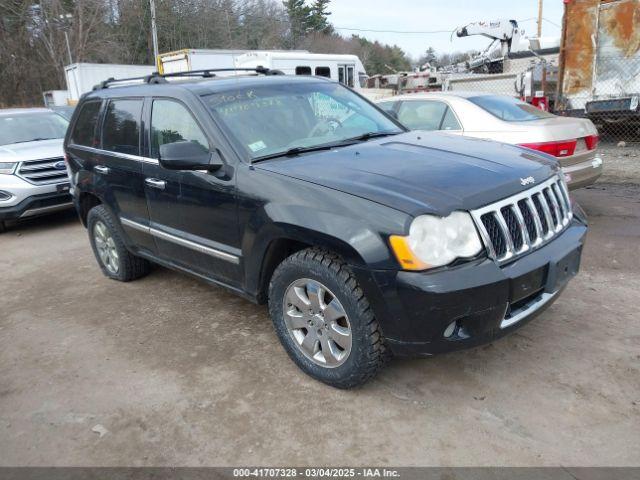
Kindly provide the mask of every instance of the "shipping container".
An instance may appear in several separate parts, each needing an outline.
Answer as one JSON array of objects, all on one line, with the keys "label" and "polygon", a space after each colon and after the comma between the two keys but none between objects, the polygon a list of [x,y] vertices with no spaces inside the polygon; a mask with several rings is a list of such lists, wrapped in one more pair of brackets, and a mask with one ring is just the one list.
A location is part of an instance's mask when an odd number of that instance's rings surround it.
[{"label": "shipping container", "polygon": [[559,70],[559,80],[557,110],[566,115],[586,115],[600,126],[634,123],[640,124],[639,98],[640,94],[640,0],[565,0]]}]

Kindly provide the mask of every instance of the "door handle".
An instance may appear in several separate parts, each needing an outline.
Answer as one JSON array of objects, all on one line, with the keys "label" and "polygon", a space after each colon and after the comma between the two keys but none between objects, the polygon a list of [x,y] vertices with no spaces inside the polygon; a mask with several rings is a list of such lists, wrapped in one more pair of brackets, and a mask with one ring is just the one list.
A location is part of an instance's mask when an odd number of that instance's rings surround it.
[{"label": "door handle", "polygon": [[166,182],[164,181],[152,178],[146,178],[145,180],[145,184],[152,188],[154,188],[164,190],[165,186],[166,186]]},{"label": "door handle", "polygon": [[103,174],[107,174],[110,172],[110,168],[104,166],[98,165],[99,166],[95,166],[94,169],[97,173]]}]

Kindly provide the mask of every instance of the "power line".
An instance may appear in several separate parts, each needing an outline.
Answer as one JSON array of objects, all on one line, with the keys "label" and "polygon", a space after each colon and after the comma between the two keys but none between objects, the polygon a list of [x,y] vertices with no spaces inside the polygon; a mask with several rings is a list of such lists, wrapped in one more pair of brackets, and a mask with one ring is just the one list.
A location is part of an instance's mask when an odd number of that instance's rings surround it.
[{"label": "power line", "polygon": [[[356,31],[362,32],[379,33],[411,34],[435,34],[452,33],[457,29],[449,30],[416,31],[389,30],[369,29],[360,28],[340,27],[334,26],[333,28],[337,30]],[[548,19],[543,17],[543,21],[545,21],[559,28],[562,28],[558,24]],[[522,23],[533,20],[538,20],[532,17],[533,18],[527,18],[522,20],[518,20],[518,22]]]},{"label": "power line", "polygon": [[337,30],[358,31],[362,32],[385,33],[411,34],[432,34],[447,33],[451,33],[452,30],[445,30],[423,31],[408,31],[388,30],[366,29],[357,28],[337,27],[332,27]]}]

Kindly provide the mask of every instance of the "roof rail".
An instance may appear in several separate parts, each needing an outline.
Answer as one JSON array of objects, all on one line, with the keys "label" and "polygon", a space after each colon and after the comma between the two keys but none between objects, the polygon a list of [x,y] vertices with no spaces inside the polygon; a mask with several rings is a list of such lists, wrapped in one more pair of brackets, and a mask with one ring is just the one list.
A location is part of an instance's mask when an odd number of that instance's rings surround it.
[{"label": "roof rail", "polygon": [[260,66],[253,68],[218,68],[161,74],[156,71],[151,74],[146,76],[117,79],[112,77],[105,80],[94,86],[93,90],[105,89],[120,83],[139,81],[148,84],[162,84],[167,83],[166,78],[179,77],[190,77],[211,78],[216,77],[216,72],[232,72],[236,71],[247,72],[253,72],[264,75],[284,75],[283,71],[270,69]]}]

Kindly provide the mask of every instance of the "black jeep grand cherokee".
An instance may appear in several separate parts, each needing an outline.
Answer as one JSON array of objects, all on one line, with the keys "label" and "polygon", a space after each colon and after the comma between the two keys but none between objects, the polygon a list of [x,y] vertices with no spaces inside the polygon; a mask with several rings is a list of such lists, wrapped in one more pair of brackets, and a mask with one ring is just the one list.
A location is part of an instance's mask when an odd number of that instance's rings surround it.
[{"label": "black jeep grand cherokee", "polygon": [[583,213],[571,200],[555,159],[515,146],[439,133],[409,132],[375,106],[344,86],[321,78],[272,75],[175,81],[153,76],[141,85],[116,87],[108,83],[82,98],[64,142],[74,200],[101,269],[110,278],[127,282],[147,274],[151,261],[229,288],[257,303],[268,303],[275,329],[286,351],[304,372],[335,387],[349,388],[372,377],[390,355],[429,355],[485,343],[515,330],[548,306],[576,273],[587,228]]}]

